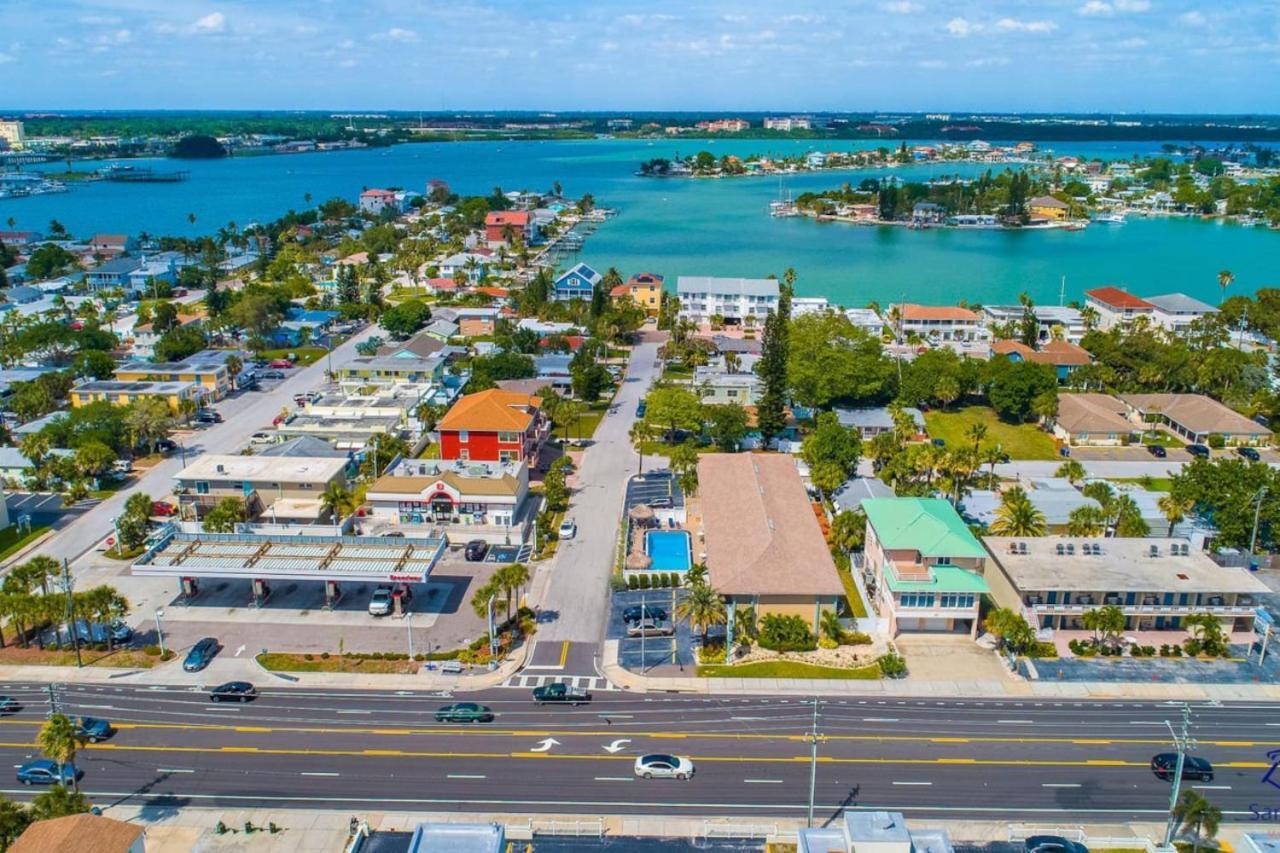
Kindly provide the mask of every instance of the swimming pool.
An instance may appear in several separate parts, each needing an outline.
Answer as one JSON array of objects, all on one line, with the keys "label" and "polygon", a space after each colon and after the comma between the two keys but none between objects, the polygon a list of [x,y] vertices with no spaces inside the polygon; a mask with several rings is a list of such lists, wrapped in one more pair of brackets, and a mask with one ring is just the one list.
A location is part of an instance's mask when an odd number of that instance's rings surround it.
[{"label": "swimming pool", "polygon": [[690,534],[686,531],[665,531],[651,530],[646,533],[646,551],[651,560],[651,569],[655,571],[670,571],[683,572],[688,571],[691,565],[690,548]]}]

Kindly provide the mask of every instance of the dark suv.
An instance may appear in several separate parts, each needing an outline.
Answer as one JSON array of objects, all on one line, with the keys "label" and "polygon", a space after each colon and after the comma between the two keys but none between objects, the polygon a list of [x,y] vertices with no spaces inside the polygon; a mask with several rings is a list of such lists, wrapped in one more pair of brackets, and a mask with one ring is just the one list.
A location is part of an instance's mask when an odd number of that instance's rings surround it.
[{"label": "dark suv", "polygon": [[[658,621],[666,621],[668,617],[667,611],[659,607],[648,605],[643,605],[643,618]],[[636,623],[642,620],[642,609],[641,605],[633,605],[623,609],[623,618],[625,623]]]},{"label": "dark suv", "polygon": [[[1187,779],[1210,782],[1214,779],[1214,770],[1212,764],[1204,758],[1188,755],[1185,759],[1182,775],[1183,779]],[[1151,760],[1151,769],[1157,778],[1168,781],[1172,780],[1176,771],[1178,757],[1177,753],[1163,753],[1155,755]]]},{"label": "dark suv", "polygon": [[1206,459],[1211,456],[1211,452],[1208,446],[1200,444],[1191,444],[1186,446],[1186,451],[1193,456]]},{"label": "dark suv", "polygon": [[1251,447],[1238,447],[1236,450],[1237,454],[1243,458],[1252,462],[1256,462],[1260,461],[1260,455],[1258,451]]},{"label": "dark suv", "polygon": [[1165,448],[1160,445],[1151,444],[1146,446],[1148,453],[1157,458],[1167,458],[1167,452]]},{"label": "dark suv", "polygon": [[483,540],[471,540],[465,545],[464,552],[465,559],[468,561],[482,561],[485,557],[488,550],[488,544]]},{"label": "dark suv", "polygon": [[207,637],[198,641],[190,650],[183,662],[183,669],[188,672],[197,672],[203,670],[211,661],[219,649],[218,641],[214,638]]}]

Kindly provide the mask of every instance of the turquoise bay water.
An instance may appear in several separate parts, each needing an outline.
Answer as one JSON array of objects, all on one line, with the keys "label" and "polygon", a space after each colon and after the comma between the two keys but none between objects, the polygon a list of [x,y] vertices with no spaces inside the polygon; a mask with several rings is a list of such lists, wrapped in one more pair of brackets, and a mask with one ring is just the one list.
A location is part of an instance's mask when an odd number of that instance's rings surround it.
[{"label": "turquoise bay water", "polygon": [[[288,211],[337,195],[352,199],[367,186],[423,188],[429,179],[441,178],[460,193],[489,193],[493,188],[546,190],[558,179],[569,196],[592,192],[599,202],[621,212],[589,238],[581,259],[601,268],[617,266],[625,275],[645,269],[664,274],[672,284],[679,275],[763,276],[795,267],[800,295],[823,295],[846,306],[906,299],[951,304],[961,299],[988,303],[1012,301],[1025,289],[1040,303],[1056,304],[1064,275],[1068,301],[1097,284],[1119,284],[1141,295],[1180,291],[1215,303],[1219,297],[1215,274],[1226,267],[1237,275],[1233,292],[1249,293],[1261,286],[1280,286],[1280,233],[1184,219],[1133,220],[1123,226],[1092,226],[1080,232],[923,231],[770,218],[766,205],[784,192],[796,194],[889,173],[885,170],[809,173],[785,177],[720,180],[646,179],[633,175],[641,160],[709,149],[717,154],[802,154],[807,151],[876,147],[872,142],[816,144],[814,140],[591,140],[409,144],[384,149],[187,162],[153,161],[155,169],[188,169],[191,179],[181,184],[125,184],[101,182],[73,186],[69,193],[0,201],[0,224],[12,216],[18,229],[44,230],[53,217],[81,237],[97,231],[185,235],[209,233],[226,224],[268,220]],[[1159,152],[1156,143],[1091,143],[1059,147],[1062,153],[1107,157]],[[906,181],[980,172],[984,166],[938,164],[891,170]]]}]

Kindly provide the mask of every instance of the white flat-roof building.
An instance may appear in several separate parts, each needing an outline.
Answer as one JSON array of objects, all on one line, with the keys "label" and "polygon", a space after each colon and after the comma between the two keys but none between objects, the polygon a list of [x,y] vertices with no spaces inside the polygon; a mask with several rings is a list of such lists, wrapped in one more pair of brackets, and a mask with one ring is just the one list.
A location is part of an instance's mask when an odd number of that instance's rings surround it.
[{"label": "white flat-roof building", "polygon": [[727,325],[753,325],[762,327],[765,317],[777,308],[780,292],[778,280],[771,279],[726,278],[698,276],[680,276],[677,282],[677,295],[680,301],[680,316],[698,324],[710,323],[712,317],[722,317]]},{"label": "white flat-roof building", "polygon": [[861,329],[874,337],[880,337],[884,328],[884,321],[877,312],[869,308],[852,308],[844,310],[844,313],[854,327]]},{"label": "white flat-roof building", "polygon": [[1145,298],[1147,302],[1155,306],[1155,310],[1152,316],[1157,323],[1175,333],[1183,333],[1189,330],[1192,323],[1209,315],[1217,313],[1218,309],[1204,302],[1181,293],[1172,293]]},{"label": "white flat-roof building", "polygon": [[201,456],[175,476],[175,493],[179,502],[180,513],[186,518],[199,518],[220,501],[230,497],[243,501],[249,518],[265,515],[275,521],[315,522],[326,515],[320,498],[331,483],[346,486],[346,472],[349,462],[345,457],[287,457],[208,454]]},{"label": "white flat-roof building", "polygon": [[[1078,344],[1086,332],[1083,316],[1078,309],[1062,306],[1044,306],[1036,305],[1031,309],[1038,323],[1037,340],[1041,344],[1053,340],[1055,327],[1062,329],[1062,338],[1070,343]],[[993,305],[982,307],[983,315],[989,325],[993,324],[1020,323],[1024,312],[1023,305]]]}]

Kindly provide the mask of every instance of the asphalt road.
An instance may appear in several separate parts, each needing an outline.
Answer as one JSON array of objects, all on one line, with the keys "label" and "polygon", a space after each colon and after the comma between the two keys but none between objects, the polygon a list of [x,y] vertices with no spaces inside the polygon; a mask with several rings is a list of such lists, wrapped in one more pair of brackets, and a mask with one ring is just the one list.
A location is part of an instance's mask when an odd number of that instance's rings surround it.
[{"label": "asphalt road", "polygon": [[[758,697],[637,696],[605,692],[581,707],[536,706],[524,690],[500,689],[464,697],[491,705],[498,717],[490,724],[435,724],[432,712],[451,699],[424,693],[269,689],[251,705],[216,705],[193,689],[68,685],[58,691],[64,710],[109,719],[120,729],[108,743],[89,746],[77,762],[85,772],[82,786],[97,805],[144,800],[157,807],[261,805],[282,807],[477,810],[552,813],[671,813],[765,817],[802,814],[807,806],[813,701]],[[1034,821],[1160,819],[1170,788],[1149,772],[1150,757],[1169,748],[1165,719],[1177,721],[1181,712],[1170,704],[825,699],[818,702],[817,810],[824,817],[848,806],[902,810],[914,815]],[[1270,705],[1201,705],[1192,706],[1196,752],[1215,762],[1217,779],[1193,784],[1233,820],[1246,819],[1251,803],[1280,807],[1280,791],[1263,783],[1277,725]],[[0,689],[26,703],[25,709],[0,721],[0,750],[13,766],[37,755],[31,743],[48,707],[43,685],[11,684]],[[635,755],[657,751],[690,756],[698,771],[691,781],[635,779],[631,770]],[[25,792],[11,781],[4,794]]]}]

